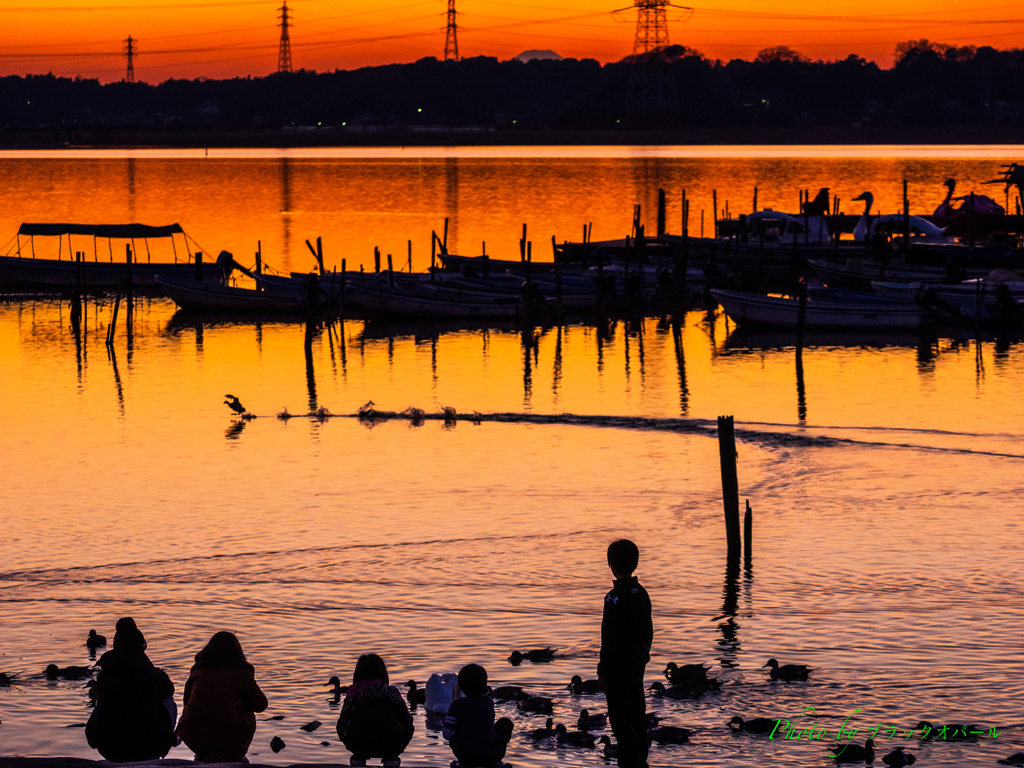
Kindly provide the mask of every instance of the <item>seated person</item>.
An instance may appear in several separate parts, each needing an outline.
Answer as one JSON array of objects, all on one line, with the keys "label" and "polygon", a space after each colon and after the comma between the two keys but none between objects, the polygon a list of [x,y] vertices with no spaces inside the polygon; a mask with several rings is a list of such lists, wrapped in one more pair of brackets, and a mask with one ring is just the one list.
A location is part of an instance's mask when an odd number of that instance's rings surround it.
[{"label": "seated person", "polygon": [[496,722],[493,700],[487,694],[487,672],[481,665],[469,664],[461,669],[458,676],[458,685],[464,696],[453,701],[443,726],[443,736],[448,740],[460,768],[489,768],[500,764],[505,755],[514,725],[509,718],[502,718]]},{"label": "seated person", "polygon": [[358,660],[353,675],[353,683],[347,691],[336,729],[339,737],[351,754],[350,766],[365,766],[367,758],[380,757],[384,767],[396,767],[401,765],[400,755],[410,743],[414,729],[413,720],[401,692],[390,684],[385,662],[376,654],[363,654]]}]

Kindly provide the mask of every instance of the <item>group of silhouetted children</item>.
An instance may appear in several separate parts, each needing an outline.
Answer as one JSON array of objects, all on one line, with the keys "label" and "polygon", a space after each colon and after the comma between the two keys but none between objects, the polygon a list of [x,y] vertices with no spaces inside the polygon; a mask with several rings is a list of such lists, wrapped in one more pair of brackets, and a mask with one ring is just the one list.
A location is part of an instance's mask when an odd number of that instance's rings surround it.
[{"label": "group of silhouetted children", "polygon": [[[256,729],[255,715],[269,706],[235,634],[218,631],[197,655],[185,686],[180,721],[173,701],[174,685],[164,671],[155,667],[146,655],[146,640],[131,617],[118,620],[112,649],[99,659],[94,709],[85,729],[88,743],[110,762],[132,762],[160,758],[181,741],[193,751],[199,762],[243,762]],[[602,638],[598,675],[606,687],[609,722],[618,741],[618,764],[624,768],[646,768],[648,746],[643,679],[653,636],[650,599],[633,574],[640,557],[635,543],[622,539],[610,543],[607,560],[616,581],[605,598],[601,632]],[[359,657],[337,721],[337,735],[351,753],[350,766],[364,766],[369,758],[382,758],[382,766],[397,766],[414,733],[413,718],[400,691],[391,685],[384,660],[370,652]],[[462,696],[451,703],[442,729],[460,768],[487,768],[501,764],[514,727],[510,718],[495,719],[494,703],[487,693],[487,671],[479,664],[468,664],[457,675]]]}]

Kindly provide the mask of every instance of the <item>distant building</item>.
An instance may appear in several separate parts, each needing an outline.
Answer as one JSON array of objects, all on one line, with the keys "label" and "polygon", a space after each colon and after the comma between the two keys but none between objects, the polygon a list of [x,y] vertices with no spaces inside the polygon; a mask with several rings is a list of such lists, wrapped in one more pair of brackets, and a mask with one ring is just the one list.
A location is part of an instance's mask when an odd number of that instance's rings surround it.
[{"label": "distant building", "polygon": [[551,50],[535,50],[531,49],[523,52],[513,59],[525,63],[534,59],[553,60],[563,60],[564,57]]}]

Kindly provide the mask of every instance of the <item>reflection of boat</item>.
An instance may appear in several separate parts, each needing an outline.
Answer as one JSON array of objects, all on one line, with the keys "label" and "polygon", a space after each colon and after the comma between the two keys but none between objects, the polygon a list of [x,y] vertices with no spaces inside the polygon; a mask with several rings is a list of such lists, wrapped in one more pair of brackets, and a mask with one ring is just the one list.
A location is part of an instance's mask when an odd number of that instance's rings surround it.
[{"label": "reflection of boat", "polygon": [[513,333],[519,329],[519,324],[516,320],[460,318],[444,319],[418,319],[395,317],[391,318],[375,318],[364,323],[361,335],[364,340],[380,340],[399,337],[430,338],[448,334],[462,334],[488,332]]},{"label": "reflection of boat", "polygon": [[[890,347],[915,348],[919,346],[922,335],[918,329],[806,329],[804,335],[804,347],[808,349],[821,349],[851,347],[880,349]],[[736,327],[727,337],[724,347],[731,354],[741,354],[747,351],[762,351],[776,349],[792,349],[796,343],[796,337],[792,330],[750,325]]]},{"label": "reflection of boat", "polygon": [[524,302],[520,297],[509,298],[501,297],[477,300],[447,300],[417,295],[413,292],[382,286],[356,282],[346,287],[346,299],[360,303],[369,314],[391,315],[433,318],[515,318],[520,316]]},{"label": "reflection of boat", "polygon": [[154,278],[167,294],[181,309],[262,313],[305,311],[308,307],[306,289],[273,291],[252,289],[197,282],[161,275]]},{"label": "reflection of boat", "polygon": [[[874,300],[864,302],[807,300],[805,309],[804,328],[838,328],[849,329],[872,328],[919,328],[924,320],[927,310],[912,302],[894,301],[888,303]],[[722,306],[727,314],[738,324],[764,325],[777,327],[796,328],[799,320],[800,301],[796,299],[767,296],[758,294],[712,289],[711,293]]]},{"label": "reflection of boat", "polygon": [[[131,282],[134,288],[156,288],[156,274],[180,278],[195,278],[196,268],[191,256],[191,241],[178,224],[157,227],[138,224],[115,225],[39,224],[22,224],[8,253],[0,257],[0,286],[13,286],[52,290],[74,288],[79,279],[84,290],[112,290],[126,282],[128,272],[127,255],[115,256],[112,241],[116,239],[131,243],[127,251],[131,256]],[[182,262],[140,262],[135,241],[143,241],[148,258],[148,240],[169,238],[176,253],[174,238],[179,233],[185,242]],[[201,268],[202,282],[223,283],[225,270],[229,268],[231,256],[223,250],[214,263],[202,263]],[[58,237],[58,258],[36,258],[34,237]],[[73,237],[89,238],[91,249],[82,251],[85,260],[75,262]],[[107,261],[99,261],[97,241],[100,237],[107,239]],[[61,259],[65,237],[68,248],[67,256]],[[22,242],[27,236],[28,244]]]}]

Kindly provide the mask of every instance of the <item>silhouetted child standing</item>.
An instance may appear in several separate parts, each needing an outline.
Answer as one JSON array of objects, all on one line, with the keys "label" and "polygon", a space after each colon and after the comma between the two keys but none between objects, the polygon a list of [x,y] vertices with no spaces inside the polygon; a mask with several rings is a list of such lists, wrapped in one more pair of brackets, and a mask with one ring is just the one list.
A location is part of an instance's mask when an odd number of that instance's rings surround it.
[{"label": "silhouetted child standing", "polygon": [[443,736],[448,740],[460,768],[486,768],[500,764],[505,754],[513,729],[512,720],[504,717],[495,722],[495,711],[492,699],[486,695],[487,673],[481,665],[469,664],[461,669],[458,675],[458,686],[464,696],[452,702],[443,726]]},{"label": "silhouetted child standing", "polygon": [[597,674],[607,685],[606,694],[610,724],[618,742],[618,765],[622,768],[647,768],[648,749],[644,671],[649,660],[653,636],[651,599],[633,574],[639,562],[639,549],[631,540],[621,539],[610,543],[607,553],[608,564],[615,579],[613,588],[605,597],[601,632],[602,642]]}]

